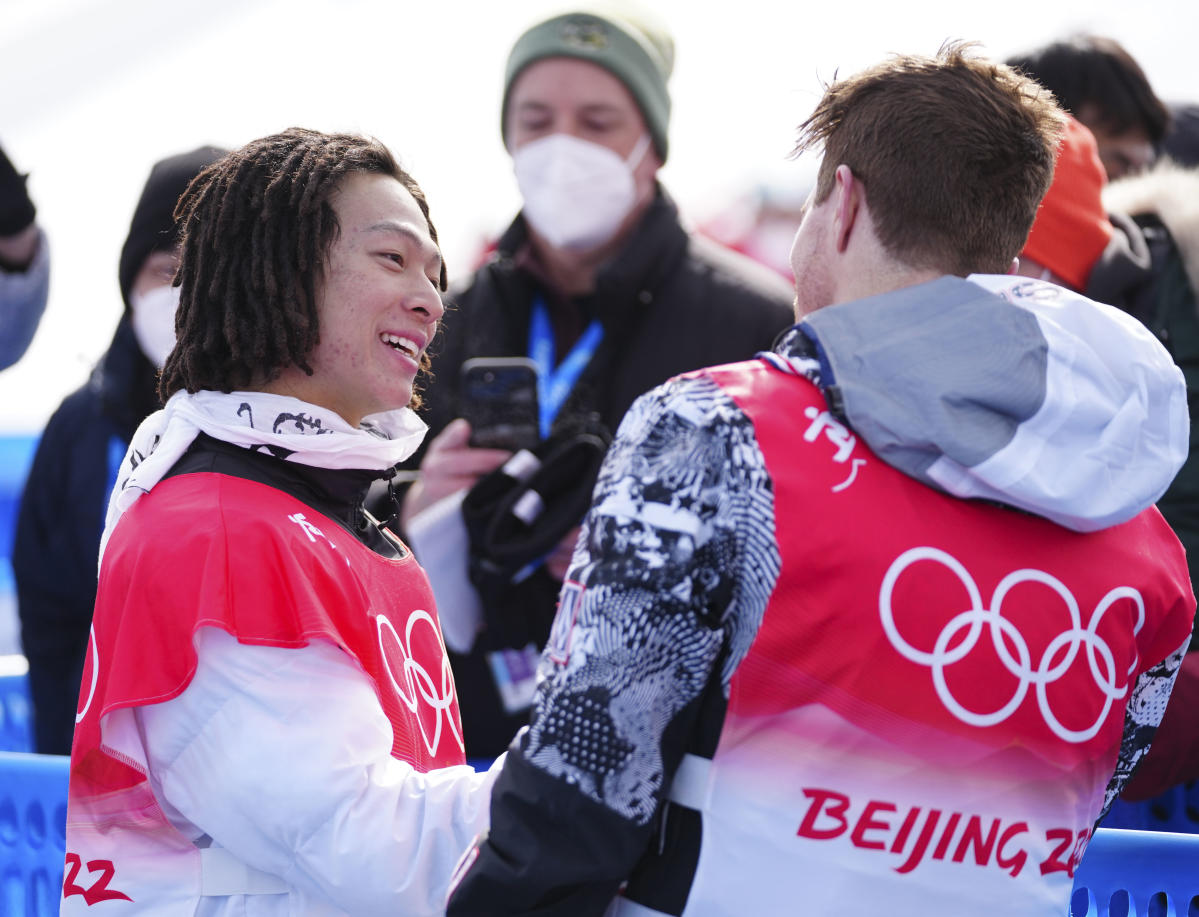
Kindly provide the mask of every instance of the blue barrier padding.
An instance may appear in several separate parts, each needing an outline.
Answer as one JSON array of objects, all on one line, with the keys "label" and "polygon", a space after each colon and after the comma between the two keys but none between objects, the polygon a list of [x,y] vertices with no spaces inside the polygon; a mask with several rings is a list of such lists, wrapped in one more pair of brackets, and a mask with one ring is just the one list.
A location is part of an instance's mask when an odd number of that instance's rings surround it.
[{"label": "blue barrier padding", "polygon": [[10,558],[17,512],[24,485],[40,435],[11,435],[0,435],[0,557]]},{"label": "blue barrier padding", "polygon": [[63,878],[67,792],[69,761],[68,757],[0,752],[0,913],[10,917],[52,917],[58,913]]},{"label": "blue barrier padding", "polygon": [[[1192,781],[1186,784],[1175,786],[1161,795],[1141,802],[1128,802],[1117,798],[1102,823],[1102,827],[1124,829],[1199,834],[1199,781]],[[1196,868],[1199,872],[1199,863]]]},{"label": "blue barrier padding", "polygon": [[1167,832],[1100,828],[1095,831],[1075,875],[1071,912],[1072,917],[1123,917],[1127,915],[1172,915],[1190,917],[1199,913],[1199,835]]},{"label": "blue barrier padding", "polygon": [[33,750],[31,713],[27,676],[23,674],[0,674],[0,751],[29,752]]},{"label": "blue barrier padding", "polygon": [[[69,757],[0,752],[0,913],[8,917],[50,917],[57,914],[63,875]],[[1199,835],[1101,828],[1094,833],[1075,876],[1070,917],[1123,917],[1130,914],[1193,917],[1199,913]],[[472,759],[470,763],[478,768],[487,766],[487,759]]]}]

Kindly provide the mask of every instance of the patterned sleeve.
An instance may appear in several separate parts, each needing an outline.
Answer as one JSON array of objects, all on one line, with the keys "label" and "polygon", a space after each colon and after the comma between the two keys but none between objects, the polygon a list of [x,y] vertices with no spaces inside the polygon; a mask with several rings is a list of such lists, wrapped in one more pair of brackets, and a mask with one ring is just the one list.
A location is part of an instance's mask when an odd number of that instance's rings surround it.
[{"label": "patterned sleeve", "polygon": [[450,899],[449,914],[499,913],[600,914],[647,844],[663,795],[684,751],[700,700],[713,678],[718,678],[726,696],[732,672],[752,640],[780,566],[774,542],[771,485],[748,418],[712,380],[700,375],[684,377],[643,396],[630,410],[605,461],[561,597],[556,620],[540,664],[538,691],[530,727],[520,737],[492,794],[492,832],[466,857],[467,871]]},{"label": "patterned sleeve", "polygon": [[1141,674],[1133,686],[1126,710],[1124,731],[1115,771],[1106,788],[1104,804],[1097,823],[1102,820],[1131,777],[1134,771],[1148,752],[1152,741],[1162,719],[1190,639],[1190,634],[1177,651]]}]

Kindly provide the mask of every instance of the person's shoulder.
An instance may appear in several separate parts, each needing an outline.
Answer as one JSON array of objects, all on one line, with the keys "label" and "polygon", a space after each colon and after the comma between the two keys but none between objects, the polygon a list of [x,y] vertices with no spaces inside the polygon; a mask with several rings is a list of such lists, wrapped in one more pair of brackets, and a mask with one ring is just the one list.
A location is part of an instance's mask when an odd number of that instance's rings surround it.
[{"label": "person's shoulder", "polygon": [[445,312],[439,334],[453,338],[475,333],[482,327],[505,324],[513,300],[521,298],[512,294],[513,285],[517,282],[518,271],[511,259],[495,252],[491,258],[467,276],[451,283],[443,298]]},{"label": "person's shoulder", "polygon": [[685,418],[695,427],[717,426],[726,422],[730,409],[740,413],[733,391],[745,392],[760,387],[769,374],[767,365],[761,359],[756,358],[719,365],[700,368],[676,375],[639,396],[634,403],[634,409],[645,417],[675,415]]},{"label": "person's shoulder", "polygon": [[289,516],[304,512],[306,507],[294,497],[268,484],[217,472],[198,471],[170,476],[162,480],[147,494],[138,499],[129,512],[140,528],[173,533],[171,538],[193,541],[219,537],[233,541],[257,540],[273,531],[283,530],[283,523]]},{"label": "person's shoulder", "polygon": [[693,233],[689,235],[687,258],[691,270],[701,275],[714,291],[734,292],[742,297],[760,302],[765,307],[790,316],[794,295],[794,288],[775,271],[756,261],[701,235]]},{"label": "person's shoulder", "polygon": [[40,453],[46,450],[66,450],[65,455],[96,461],[96,448],[89,441],[98,433],[105,437],[109,434],[109,425],[103,416],[103,404],[99,393],[89,381],[65,396],[47,420],[40,435],[38,449]]},{"label": "person's shoulder", "polygon": [[261,578],[313,567],[313,551],[338,544],[335,524],[286,493],[266,484],[219,473],[197,472],[166,477],[126,511],[115,527],[104,556],[104,564],[156,582],[176,576],[188,581],[201,569],[206,577],[229,578],[252,568]]},{"label": "person's shoulder", "polygon": [[87,382],[64,397],[48,419],[45,427],[46,431],[64,426],[75,429],[80,422],[84,422],[93,415],[100,416],[100,398]]},{"label": "person's shoulder", "polygon": [[445,297],[447,303],[451,308],[456,304],[469,303],[481,297],[486,297],[495,293],[497,285],[516,274],[517,268],[513,253],[523,243],[524,231],[518,217],[497,239],[485,245],[472,261],[472,265],[469,271],[451,281]]},{"label": "person's shoulder", "polygon": [[1148,172],[1112,183],[1103,190],[1103,201],[1108,210],[1134,217],[1152,215],[1162,223],[1186,259],[1190,263],[1199,261],[1199,168],[1182,166],[1169,160],[1163,160]]}]

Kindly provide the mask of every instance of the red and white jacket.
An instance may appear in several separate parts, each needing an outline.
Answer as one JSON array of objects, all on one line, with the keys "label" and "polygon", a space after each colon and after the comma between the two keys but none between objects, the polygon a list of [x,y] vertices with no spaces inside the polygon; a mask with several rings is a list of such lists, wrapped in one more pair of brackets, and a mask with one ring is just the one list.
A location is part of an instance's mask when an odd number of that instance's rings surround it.
[{"label": "red and white jacket", "polygon": [[[486,825],[489,778],[466,767],[456,696],[427,579],[409,552],[393,558],[376,553],[339,522],[269,481],[285,464],[269,456],[225,446],[255,468],[251,475],[201,472],[169,476],[127,510],[107,544],[81,696],[71,769],[62,914],[228,914],[312,914],[439,913],[452,866],[472,835]],[[321,480],[362,473],[319,470]]]},{"label": "red and white jacket", "polygon": [[[604,914],[634,915],[855,914],[1060,914],[1067,909],[1073,872],[1095,823],[1145,752],[1163,712],[1189,634],[1194,605],[1181,546],[1151,503],[1177,468],[1187,432],[1171,426],[1182,380],[1158,346],[1094,303],[1073,302],[1054,313],[1056,288],[1032,288],[1035,312],[967,281],[948,278],[875,304],[847,304],[825,322],[797,328],[766,359],[688,374],[643,397],[626,419],[605,462],[542,662],[535,715],[493,789],[492,829],[468,854],[449,901],[449,913]],[[952,487],[1006,488],[1025,508],[1050,481],[1042,514],[944,492]],[[906,352],[874,352],[854,376],[855,349],[839,349],[839,320],[874,347],[901,340]],[[1079,494],[1073,478],[1106,475],[1115,493]],[[1075,469],[1047,467],[1047,459],[1072,442]],[[943,333],[975,351],[947,358]],[[1076,336],[1065,357],[1054,352],[1072,329]],[[1097,328],[1111,340],[1086,339],[1079,327]],[[1140,456],[1137,481],[1119,477]],[[1042,439],[1040,453],[1009,448]],[[1077,398],[1093,384],[1106,398]],[[1103,363],[1108,350],[1127,364]]]}]

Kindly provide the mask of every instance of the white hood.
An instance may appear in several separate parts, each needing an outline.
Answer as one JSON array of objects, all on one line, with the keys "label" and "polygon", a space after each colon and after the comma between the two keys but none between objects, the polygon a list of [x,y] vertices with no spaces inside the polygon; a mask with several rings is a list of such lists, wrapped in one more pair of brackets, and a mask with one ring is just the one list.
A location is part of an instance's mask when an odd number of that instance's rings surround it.
[{"label": "white hood", "polygon": [[1014,276],[973,275],[967,280],[951,277],[816,311],[798,325],[779,346],[793,367],[817,378],[834,412],[840,413],[882,459],[920,481],[958,497],[990,499],[1040,515],[1075,531],[1093,531],[1125,522],[1158,500],[1187,456],[1189,426],[1184,379],[1163,346],[1135,318],[1051,284]]}]

